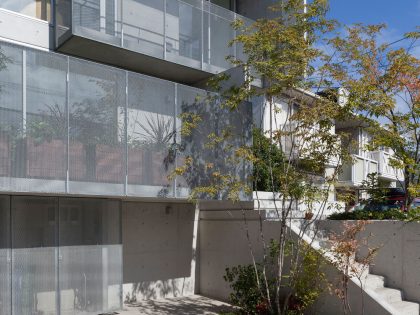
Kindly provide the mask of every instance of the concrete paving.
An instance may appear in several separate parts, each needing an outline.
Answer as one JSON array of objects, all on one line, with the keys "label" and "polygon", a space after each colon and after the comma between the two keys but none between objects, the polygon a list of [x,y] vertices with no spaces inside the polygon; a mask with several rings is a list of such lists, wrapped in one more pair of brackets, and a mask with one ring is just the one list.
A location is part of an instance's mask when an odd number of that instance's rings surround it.
[{"label": "concrete paving", "polygon": [[174,298],[155,300],[149,300],[137,302],[129,305],[124,305],[124,310],[117,313],[121,315],[136,315],[140,314],[147,315],[167,315],[171,314],[196,315],[214,315],[219,314],[222,312],[227,312],[232,309],[230,305],[216,300],[197,295],[193,295],[193,296]]}]

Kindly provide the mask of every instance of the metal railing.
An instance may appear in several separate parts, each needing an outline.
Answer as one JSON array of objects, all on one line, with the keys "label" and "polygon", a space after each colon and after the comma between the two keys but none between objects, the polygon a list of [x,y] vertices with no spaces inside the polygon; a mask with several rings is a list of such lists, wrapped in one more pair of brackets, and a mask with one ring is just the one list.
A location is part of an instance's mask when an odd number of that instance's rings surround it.
[{"label": "metal railing", "polygon": [[226,60],[227,56],[241,57],[243,54],[239,45],[230,43],[238,34],[231,24],[238,19],[243,20],[248,26],[252,21],[231,11],[203,0],[72,0],[70,5],[60,5],[56,7],[58,22],[61,31],[56,33],[64,38],[68,36],[63,29],[84,37],[123,48],[205,71],[215,73],[229,69],[232,65]]}]

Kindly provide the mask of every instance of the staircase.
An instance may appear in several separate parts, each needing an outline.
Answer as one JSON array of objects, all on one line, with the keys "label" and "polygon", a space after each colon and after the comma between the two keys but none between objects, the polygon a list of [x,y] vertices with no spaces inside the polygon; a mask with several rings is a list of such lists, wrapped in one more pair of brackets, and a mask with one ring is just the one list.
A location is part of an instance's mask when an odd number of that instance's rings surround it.
[{"label": "staircase", "polygon": [[[362,287],[365,293],[382,305],[390,314],[397,315],[419,315],[420,311],[420,307],[419,303],[411,302],[404,300],[404,295],[402,291],[395,288],[386,287],[387,282],[385,277],[380,275],[376,275],[369,272],[368,268],[364,268],[361,264],[354,262],[356,266],[359,264],[361,269],[365,269],[365,271],[361,273]],[[333,257],[329,254],[330,242],[328,236],[330,232],[323,230],[318,230],[316,225],[312,223],[311,227],[306,230],[303,238],[306,242],[311,243],[312,247],[317,250],[322,249],[328,259]],[[300,233],[303,220],[292,220],[291,225],[292,230],[296,233]],[[361,282],[357,279],[352,279],[359,287]]]}]

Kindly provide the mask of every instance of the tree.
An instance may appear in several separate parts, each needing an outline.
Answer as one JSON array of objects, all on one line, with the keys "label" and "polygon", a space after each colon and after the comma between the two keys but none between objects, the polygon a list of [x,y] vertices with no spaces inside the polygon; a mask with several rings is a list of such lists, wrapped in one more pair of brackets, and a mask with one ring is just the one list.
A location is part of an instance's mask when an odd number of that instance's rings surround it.
[{"label": "tree", "polygon": [[[260,111],[269,113],[270,125],[263,128],[257,123],[254,135],[254,145],[231,146],[232,134],[219,129],[217,137],[211,134],[207,138],[207,145],[223,146],[224,161],[243,161],[254,164],[253,186],[271,192],[277,219],[281,224],[276,239],[271,242],[264,237],[262,211],[257,211],[260,215],[260,233],[263,240],[263,262],[257,262],[253,256],[254,281],[259,302],[263,300],[269,314],[287,314],[292,304],[304,304],[298,299],[301,282],[298,277],[289,277],[289,270],[298,276],[304,268],[302,257],[306,255],[307,247],[302,246],[304,232],[314,221],[305,222],[297,241],[288,232],[288,221],[293,211],[298,207],[315,214],[314,220],[321,217],[326,209],[333,206],[327,200],[340,172],[341,162],[351,160],[348,151],[341,144],[341,136],[334,133],[335,120],[344,120],[351,117],[351,112],[334,101],[316,94],[326,81],[324,77],[315,78],[315,62],[328,62],[328,56],[314,46],[324,34],[334,29],[334,23],[325,17],[328,8],[327,1],[315,0],[305,6],[301,0],[291,0],[277,4],[273,9],[282,13],[276,18],[258,20],[249,27],[238,21],[234,24],[239,34],[233,42],[243,48],[244,58],[228,57],[233,65],[244,70],[244,82],[229,85],[229,76],[225,74],[211,79],[209,86],[222,94],[220,106],[235,111],[247,105],[248,100],[262,100]],[[220,171],[213,163],[202,163],[209,166],[211,173],[207,180],[194,187],[192,194],[193,199],[203,195],[227,197],[234,202],[239,200],[239,191],[248,185],[245,179],[242,183],[232,174]],[[190,156],[187,165],[176,170],[177,175],[193,177],[194,167],[204,156]],[[208,120],[188,115],[183,125],[199,131],[201,122]],[[274,244],[275,260],[268,254],[274,249],[270,244]],[[288,287],[288,293],[284,297],[280,291]],[[290,241],[299,243],[289,249]],[[291,268],[285,268],[287,259]],[[263,82],[259,87],[257,81]],[[318,89],[311,88],[318,85]]]},{"label": "tree", "polygon": [[[332,80],[345,88],[349,91],[349,101],[348,105],[356,115],[363,117],[367,125],[367,129],[373,138],[369,147],[370,151],[386,147],[392,149],[395,155],[391,162],[394,167],[403,170],[404,177],[400,182],[406,193],[406,205],[409,205],[412,199],[420,194],[420,60],[412,54],[412,47],[420,35],[419,31],[406,34],[401,40],[393,43],[381,41],[381,32],[385,30],[385,25],[355,25],[346,29],[346,35],[333,38],[330,43],[335,52],[336,59],[328,66]],[[408,46],[400,46],[403,40],[410,42]]]}]

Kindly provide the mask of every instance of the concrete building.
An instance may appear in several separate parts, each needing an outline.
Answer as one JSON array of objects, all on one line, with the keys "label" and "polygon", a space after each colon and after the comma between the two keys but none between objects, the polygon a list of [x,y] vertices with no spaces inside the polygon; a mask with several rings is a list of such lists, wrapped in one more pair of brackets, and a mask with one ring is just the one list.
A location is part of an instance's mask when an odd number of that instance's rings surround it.
[{"label": "concrete building", "polygon": [[[261,1],[256,11],[252,1],[228,0],[0,0],[0,310],[1,314],[25,315],[30,314],[96,314],[120,309],[123,302],[139,299],[188,295],[197,292],[196,273],[198,211],[187,199],[191,188],[202,180],[198,173],[196,181],[178,176],[169,180],[167,175],[187,157],[199,151],[209,161],[218,161],[217,153],[205,148],[199,135],[185,137],[180,134],[181,124],[180,114],[200,109],[206,118],[202,134],[217,133],[223,124],[233,126],[233,132],[241,135],[236,144],[241,145],[251,139],[250,124],[252,112],[249,106],[239,113],[219,112],[215,104],[201,104],[208,92],[194,87],[200,82],[230,68],[226,55],[241,55],[240,47],[227,45],[235,35],[230,23],[239,17],[247,22],[264,15],[271,0]],[[250,169],[246,164],[223,169],[245,179]]]}]

